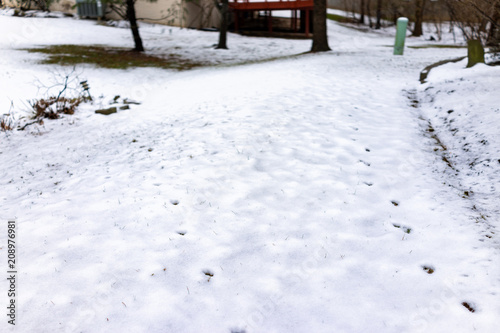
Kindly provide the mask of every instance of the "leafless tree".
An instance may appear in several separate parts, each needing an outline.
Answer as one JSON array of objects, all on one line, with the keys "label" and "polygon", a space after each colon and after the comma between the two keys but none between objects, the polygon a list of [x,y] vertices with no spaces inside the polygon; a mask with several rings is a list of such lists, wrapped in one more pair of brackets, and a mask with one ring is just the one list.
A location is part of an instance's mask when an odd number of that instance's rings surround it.
[{"label": "leafless tree", "polygon": [[109,8],[125,20],[129,21],[131,31],[133,36],[135,46],[133,50],[137,52],[143,52],[144,50],[143,44],[140,35],[137,20],[135,9],[135,4],[136,0],[106,0],[102,1],[107,4],[108,4]]},{"label": "leafless tree", "polygon": [[217,0],[216,1],[216,5],[219,10],[221,14],[221,19],[219,37],[219,41],[217,46],[216,49],[227,49],[227,31],[229,23],[229,13],[230,15],[228,0],[221,0],[220,4]]},{"label": "leafless tree", "polygon": [[382,9],[383,4],[383,0],[377,0],[376,9],[376,22],[375,29],[380,29],[381,27]]},{"label": "leafless tree", "polygon": [[422,27],[424,18],[424,13],[426,2],[426,0],[416,0],[415,3],[415,10],[414,29],[412,35],[417,37],[423,35],[423,31]]},{"label": "leafless tree", "polygon": [[[494,46],[500,45],[500,40],[497,32],[500,26],[500,0],[445,0],[452,22],[460,28],[468,44],[468,53],[469,61],[467,66],[470,67],[478,63],[484,62],[484,43],[489,39],[490,44]],[[486,30],[486,26],[489,26],[489,36]]]},{"label": "leafless tree", "polygon": [[360,0],[360,8],[359,6],[360,14],[359,23],[362,24],[366,23],[365,22],[365,0]]},{"label": "leafless tree", "polygon": [[311,52],[320,52],[327,51],[331,50],[328,44],[327,31],[326,1],[327,0],[314,0],[313,19],[313,42]]}]

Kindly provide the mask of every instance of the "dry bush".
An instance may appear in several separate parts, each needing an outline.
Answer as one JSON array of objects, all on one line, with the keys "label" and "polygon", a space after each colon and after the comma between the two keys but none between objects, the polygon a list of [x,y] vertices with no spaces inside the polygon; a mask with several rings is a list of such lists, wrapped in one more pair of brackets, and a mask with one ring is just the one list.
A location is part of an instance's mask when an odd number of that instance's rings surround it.
[{"label": "dry bush", "polygon": [[9,131],[13,129],[13,122],[11,117],[10,114],[3,114],[0,119],[0,130],[3,131]]},{"label": "dry bush", "polygon": [[58,119],[61,114],[67,114],[71,115],[74,114],[75,110],[81,103],[89,100],[89,98],[85,96],[80,96],[75,98],[59,97],[52,96],[46,99],[42,98],[37,100],[36,99],[29,102],[30,105],[34,113],[34,117],[32,118],[38,119],[43,118],[54,119]]},{"label": "dry bush", "polygon": [[0,118],[0,130],[7,131],[16,128],[21,131],[34,124],[43,125],[45,119],[58,119],[63,115],[73,115],[80,104],[93,101],[88,82],[80,79],[74,66],[71,70],[63,69],[63,71],[57,71],[53,72],[53,79],[48,83],[44,83],[36,78],[35,83],[38,87],[39,97],[27,101],[26,109],[22,113],[28,112],[25,116],[21,116],[17,120],[13,116],[13,101],[11,104],[11,111]]},{"label": "dry bush", "polygon": [[92,101],[87,81],[81,81],[75,67],[72,70],[64,72],[54,72],[52,82],[47,85],[38,80],[39,90],[45,90],[44,95],[49,97],[34,99],[28,102],[33,113],[33,119],[37,120],[45,118],[50,119],[58,119],[63,114],[71,115],[75,113],[76,108],[82,103]]}]

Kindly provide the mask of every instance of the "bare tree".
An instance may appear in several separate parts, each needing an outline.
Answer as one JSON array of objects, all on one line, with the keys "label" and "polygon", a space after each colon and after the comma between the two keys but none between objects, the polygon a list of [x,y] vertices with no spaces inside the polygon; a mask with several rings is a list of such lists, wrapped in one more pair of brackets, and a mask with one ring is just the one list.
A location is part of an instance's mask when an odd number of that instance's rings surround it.
[{"label": "bare tree", "polygon": [[219,10],[221,14],[221,23],[219,35],[219,41],[217,46],[216,49],[228,49],[227,44],[227,30],[229,22],[229,9],[228,0],[223,0],[219,3],[215,0],[216,1],[216,5]]},{"label": "bare tree", "polygon": [[415,5],[415,20],[414,29],[412,35],[416,37],[424,35],[423,34],[422,24],[423,25],[424,12],[426,1],[427,0],[416,0]]},{"label": "bare tree", "polygon": [[[154,18],[137,18],[135,8],[135,4],[137,0],[101,0],[102,3],[106,3],[110,9],[123,19],[129,22],[135,46],[133,50],[137,52],[143,52],[144,48],[139,31],[138,22],[139,20],[160,21],[165,21],[170,24],[177,18],[182,17],[183,11],[183,4],[176,2],[166,10],[166,15],[162,17],[153,19]],[[149,2],[155,2],[158,0],[146,0]]]},{"label": "bare tree", "polygon": [[130,27],[133,37],[135,46],[133,50],[137,52],[143,52],[144,50],[142,40],[140,36],[139,31],[135,9],[135,0],[104,0],[103,3],[107,3],[110,9],[114,11],[117,14],[123,19],[129,21]]},{"label": "bare tree", "polygon": [[[452,21],[460,28],[468,44],[468,63],[467,67],[471,67],[478,63],[484,63],[484,46],[483,42],[488,39],[485,27],[490,24],[490,31],[499,28],[500,5],[499,4],[500,0],[446,0],[446,4]],[[493,39],[492,45],[500,45],[500,40]]]},{"label": "bare tree", "polygon": [[368,18],[368,23],[370,28],[374,27],[373,26],[372,22],[371,9],[371,0],[367,0],[366,7],[367,13],[366,11]]},{"label": "bare tree", "polygon": [[331,50],[328,44],[327,29],[326,0],[314,0],[313,17],[313,40],[311,52],[322,52]]},{"label": "bare tree", "polygon": [[126,0],[126,8],[127,6],[126,15],[129,22],[135,45],[134,51],[141,52],[145,51],[144,50],[143,44],[139,32],[137,21],[135,9],[135,0]]},{"label": "bare tree", "polygon": [[376,22],[375,29],[379,29],[381,28],[381,24],[382,6],[383,0],[377,0],[376,15]]},{"label": "bare tree", "polygon": [[493,13],[491,17],[492,19],[488,33],[487,44],[488,46],[492,46],[496,51],[498,49],[500,53],[500,0],[497,0],[492,9]]},{"label": "bare tree", "polygon": [[360,15],[359,22],[360,24],[364,24],[365,20],[365,0],[360,0]]}]

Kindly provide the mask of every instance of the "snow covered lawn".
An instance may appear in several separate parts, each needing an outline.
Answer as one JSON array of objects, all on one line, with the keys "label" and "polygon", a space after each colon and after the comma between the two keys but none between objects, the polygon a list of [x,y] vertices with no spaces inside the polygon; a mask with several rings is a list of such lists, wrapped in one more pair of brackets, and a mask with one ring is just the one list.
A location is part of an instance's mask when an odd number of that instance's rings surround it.
[{"label": "snow covered lawn", "polygon": [[[236,66],[216,66],[182,72],[153,69],[107,70],[86,66],[80,68],[94,93],[105,106],[116,94],[143,102],[108,117],[93,113],[100,105],[84,105],[73,115],[22,131],[0,132],[0,220],[16,218],[18,225],[18,314],[15,330],[24,332],[496,332],[500,323],[500,248],[495,231],[499,221],[498,200],[499,171],[498,100],[499,69],[480,66],[465,71],[463,62],[432,70],[425,86],[418,82],[420,70],[436,61],[465,55],[466,49],[406,49],[404,57],[392,56],[393,31],[361,32],[331,23],[328,30],[332,52],[295,56],[310,49],[310,41],[229,36],[229,51],[211,49],[218,39],[216,33],[144,25],[141,31],[151,54],[163,54],[169,49],[216,64],[250,62],[273,57],[294,56],[287,59]],[[35,78],[45,83],[60,67],[35,63],[41,56],[18,50],[25,47],[70,43],[132,46],[129,30],[100,26],[89,20],[0,17],[0,29],[10,37],[0,39],[0,106],[5,114],[13,101],[17,113],[23,112],[23,101],[37,97]],[[6,231],[0,234],[1,265],[7,273]],[[452,119],[460,132],[471,131],[465,141],[449,132]],[[8,288],[6,279],[0,285],[4,307]],[[478,121],[461,120],[468,113],[476,112]],[[474,155],[468,155],[461,147],[469,141]],[[14,331],[4,315],[2,330]],[[429,42],[409,39],[408,45],[421,45]],[[465,171],[471,157],[475,162],[471,172]],[[445,153],[454,168],[442,160]],[[430,134],[441,137],[442,146]]]}]

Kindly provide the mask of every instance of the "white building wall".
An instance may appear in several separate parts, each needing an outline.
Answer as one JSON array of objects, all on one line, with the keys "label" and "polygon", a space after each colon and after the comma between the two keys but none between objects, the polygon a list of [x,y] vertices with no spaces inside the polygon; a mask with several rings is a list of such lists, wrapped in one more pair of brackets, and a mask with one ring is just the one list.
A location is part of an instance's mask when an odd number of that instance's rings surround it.
[{"label": "white building wall", "polygon": [[[218,10],[214,7],[213,0],[158,0],[154,2],[147,0],[137,0],[135,6],[137,18],[145,22],[200,29],[205,28],[219,27],[220,17]],[[76,14],[75,0],[60,0],[59,2],[55,1],[50,7],[50,10],[63,12],[71,14]],[[117,20],[121,18],[114,12],[107,10],[106,18]],[[3,0],[7,6],[14,7],[18,6],[16,0]]]}]

